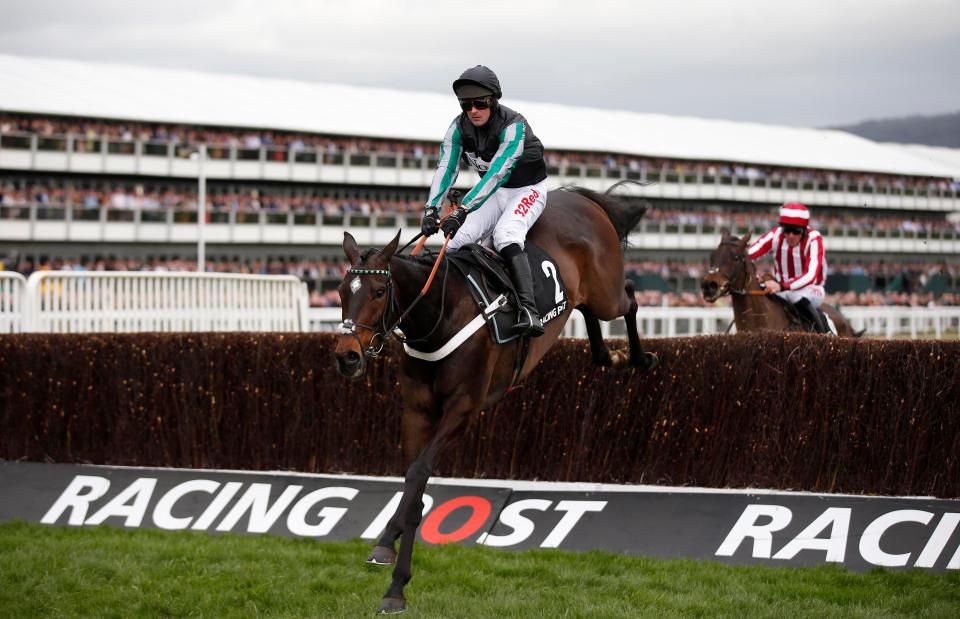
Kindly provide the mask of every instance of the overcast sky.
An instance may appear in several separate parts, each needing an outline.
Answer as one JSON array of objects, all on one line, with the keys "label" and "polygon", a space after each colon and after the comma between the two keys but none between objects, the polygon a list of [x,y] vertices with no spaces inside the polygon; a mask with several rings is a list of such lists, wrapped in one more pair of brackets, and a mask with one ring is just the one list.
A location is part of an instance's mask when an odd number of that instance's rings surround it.
[{"label": "overcast sky", "polygon": [[143,3],[132,0],[0,0],[0,53],[214,71],[445,93],[463,68],[484,63],[498,73],[507,98],[658,113],[806,126],[830,126],[868,119],[960,111],[960,0],[619,0],[546,1],[542,0],[167,0]]}]

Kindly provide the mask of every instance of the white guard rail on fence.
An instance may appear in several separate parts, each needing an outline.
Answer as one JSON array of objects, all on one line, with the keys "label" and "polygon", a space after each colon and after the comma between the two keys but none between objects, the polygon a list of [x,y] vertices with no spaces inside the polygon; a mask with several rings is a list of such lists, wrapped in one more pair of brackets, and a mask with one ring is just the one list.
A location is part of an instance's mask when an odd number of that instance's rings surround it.
[{"label": "white guard rail on fence", "polygon": [[[866,329],[866,336],[890,339],[897,338],[960,338],[960,307],[936,307],[932,308],[847,306],[841,310],[857,330]],[[727,332],[733,317],[732,309],[728,307],[680,307],[659,306],[638,308],[638,325],[642,337],[668,337],[716,334]],[[311,308],[308,312],[309,331],[331,332],[336,330],[336,326],[341,320],[341,308]],[[574,312],[564,329],[563,335],[569,337],[586,337],[586,329],[580,312]],[[625,326],[622,320],[601,323],[601,329],[605,337],[625,337]]]},{"label": "white guard rail on fence", "polygon": [[294,276],[279,276],[176,272],[93,272],[50,271],[33,273],[28,280],[23,331],[52,333],[180,331],[303,331],[307,329],[306,313],[308,301],[306,285]]},{"label": "white guard rail on fence", "polygon": [[[62,333],[164,331],[334,331],[341,320],[341,308],[308,308],[307,286],[294,276],[272,276],[202,273],[111,272],[37,271],[26,281],[20,274],[0,272],[0,333],[33,332]],[[960,307],[871,307],[849,306],[841,309],[856,329],[866,329],[866,336],[886,338],[960,338]],[[642,337],[670,337],[725,333],[733,320],[731,307],[680,307],[660,306],[638,308],[638,323]],[[581,313],[575,311],[562,332],[566,337],[587,337]],[[604,337],[625,337],[624,321],[600,322]]]},{"label": "white guard rail on fence", "polygon": [[0,271],[0,334],[7,333],[16,333],[23,330],[25,292],[26,286],[26,280],[20,273]]},{"label": "white guard rail on fence", "polygon": [[[670,307],[640,307],[638,313],[638,325],[642,337],[667,337],[724,333],[732,319],[732,310],[728,308]],[[308,310],[308,321],[312,332],[334,332],[341,319],[341,310],[338,306],[327,308],[312,308]],[[575,310],[564,328],[563,335],[567,337],[587,338],[587,332],[581,313]],[[626,337],[625,321],[618,321],[601,322],[601,329],[605,337]]]}]

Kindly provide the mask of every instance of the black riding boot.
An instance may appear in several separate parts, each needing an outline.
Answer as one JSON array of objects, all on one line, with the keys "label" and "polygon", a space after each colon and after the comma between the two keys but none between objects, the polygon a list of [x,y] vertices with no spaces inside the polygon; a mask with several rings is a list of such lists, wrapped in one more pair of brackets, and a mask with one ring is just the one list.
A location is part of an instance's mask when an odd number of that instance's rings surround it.
[{"label": "black riding boot", "polygon": [[544,334],[544,328],[535,303],[533,278],[527,255],[517,244],[512,244],[503,248],[501,255],[506,259],[509,269],[510,275],[516,291],[520,305],[516,324],[512,327],[512,331],[517,334],[528,334],[533,337],[538,337]]},{"label": "black riding boot", "polygon": [[810,319],[817,333],[828,334],[830,331],[816,308],[811,304],[809,300],[805,298],[801,298],[795,303],[795,307],[805,316]]}]

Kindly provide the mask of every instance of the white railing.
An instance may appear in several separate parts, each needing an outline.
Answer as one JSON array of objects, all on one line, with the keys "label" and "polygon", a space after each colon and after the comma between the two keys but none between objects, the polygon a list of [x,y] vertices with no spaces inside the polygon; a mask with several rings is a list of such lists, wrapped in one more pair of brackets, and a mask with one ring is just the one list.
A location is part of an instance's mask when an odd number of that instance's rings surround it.
[{"label": "white railing", "polygon": [[0,334],[7,333],[16,333],[23,330],[24,307],[26,280],[20,273],[0,271]]},{"label": "white railing", "polygon": [[47,271],[33,273],[28,280],[23,331],[52,333],[178,331],[306,331],[307,289],[297,277],[204,273],[104,272]]},{"label": "white railing", "polygon": [[906,337],[913,338],[960,338],[960,307],[940,307],[924,308],[891,306],[887,307],[858,306],[842,308],[844,314],[856,330],[866,329],[866,335],[889,339]]},{"label": "white railing", "polygon": [[[960,338],[960,307],[937,307],[933,308],[848,306],[841,309],[856,330],[866,329],[865,336],[890,339],[899,338]],[[659,306],[638,308],[638,326],[642,337],[654,338],[718,334],[726,333],[733,319],[732,307],[679,307]],[[341,320],[341,308],[312,308],[308,310],[309,331],[332,332]],[[569,337],[587,337],[583,316],[575,311],[564,327],[563,335]],[[601,330],[605,337],[625,337],[625,326],[622,320],[601,323]]]},{"label": "white railing", "polygon": [[[638,325],[641,335],[645,337],[667,337],[721,333],[725,332],[732,319],[732,310],[728,308],[709,308],[663,307],[641,307],[638,311]],[[309,330],[316,332],[334,332],[341,319],[341,310],[338,306],[327,308],[309,308],[308,313]],[[563,336],[582,338],[587,337],[586,327],[581,312],[575,311],[564,327]],[[625,337],[625,325],[622,320],[606,322],[601,321],[601,329],[605,337]]]},{"label": "white railing", "polygon": [[[75,333],[86,332],[198,331],[258,331],[333,332],[342,319],[340,307],[307,308],[307,286],[294,276],[268,276],[212,273],[92,272],[51,271],[34,273],[27,281],[20,274],[0,272],[0,333],[25,332]],[[875,307],[851,306],[841,309],[856,330],[866,329],[866,336],[885,338],[960,338],[960,307]],[[651,338],[717,334],[727,332],[733,317],[731,307],[681,307],[659,306],[638,308],[638,324],[641,336]],[[580,312],[574,312],[562,334],[568,337],[586,337],[586,329]],[[626,331],[622,320],[600,323],[604,337],[623,337]]]}]

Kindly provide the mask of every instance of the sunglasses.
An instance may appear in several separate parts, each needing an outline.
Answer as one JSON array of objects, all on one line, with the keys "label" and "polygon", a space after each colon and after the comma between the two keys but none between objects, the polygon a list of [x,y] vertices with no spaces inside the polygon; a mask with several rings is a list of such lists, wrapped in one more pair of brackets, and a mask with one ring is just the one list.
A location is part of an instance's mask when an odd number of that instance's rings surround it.
[{"label": "sunglasses", "polygon": [[490,108],[492,101],[490,96],[471,99],[460,99],[459,101],[461,109],[465,112],[467,112],[474,108],[478,110],[484,110]]},{"label": "sunglasses", "polygon": [[789,234],[802,235],[803,233],[803,229],[795,226],[781,226],[785,234]]}]

